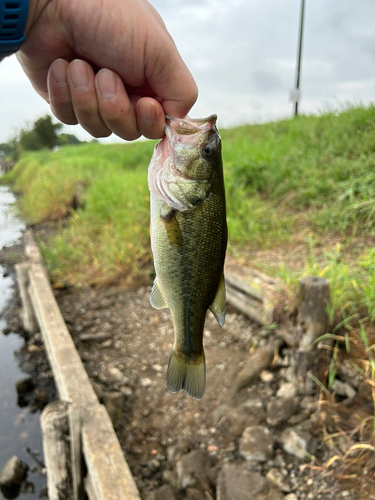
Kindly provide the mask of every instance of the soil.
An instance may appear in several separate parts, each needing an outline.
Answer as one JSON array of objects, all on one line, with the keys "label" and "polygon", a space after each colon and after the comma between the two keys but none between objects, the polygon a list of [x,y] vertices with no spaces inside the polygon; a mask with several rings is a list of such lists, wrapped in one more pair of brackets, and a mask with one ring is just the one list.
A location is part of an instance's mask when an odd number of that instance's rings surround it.
[{"label": "soil", "polygon": [[[107,395],[120,393],[123,397],[120,415],[113,418],[117,434],[143,499],[164,483],[171,482],[172,455],[180,445],[184,453],[193,449],[207,450],[213,465],[227,462],[239,464],[246,462],[239,452],[240,439],[246,427],[266,423],[268,402],[276,400],[276,393],[286,380],[285,375],[290,354],[287,344],[282,346],[276,363],[250,387],[243,389],[232,401],[227,398],[234,379],[247,360],[255,339],[258,349],[270,342],[275,332],[260,327],[232,308],[228,308],[224,327],[220,328],[211,313],[207,314],[204,336],[207,382],[205,395],[201,401],[193,400],[182,392],[174,396],[167,392],[165,380],[169,356],[173,341],[173,327],[168,310],[155,310],[149,305],[150,284],[125,288],[120,285],[113,284],[95,288],[55,290],[56,299],[89,376],[100,399],[105,401]],[[274,467],[282,471],[286,484],[281,495],[294,492],[297,500],[312,499],[331,500],[342,497],[349,500],[375,498],[375,493],[369,476],[373,474],[372,463],[363,476],[363,468],[356,471],[357,476],[349,477],[351,471],[344,468],[338,459],[337,467],[329,468],[322,465],[337,452],[337,447],[329,448],[323,438],[330,412],[320,411],[316,392],[307,406],[303,406],[301,397],[291,416],[272,428],[275,439],[275,453],[273,459],[266,462],[245,465],[265,476]],[[315,455],[318,461],[314,463],[294,457],[283,450],[280,436],[287,426],[301,424],[315,442]],[[44,359],[36,364],[37,385],[50,379],[50,373]],[[261,411],[254,415],[245,410],[247,401],[260,401]],[[30,344],[39,346],[38,356],[45,356],[39,338],[34,336],[25,347],[25,353],[30,352]],[[48,402],[56,397],[52,388],[44,389]],[[12,259],[1,253],[0,261],[12,264]],[[225,414],[218,413],[222,405],[231,404]],[[337,431],[337,419],[331,425],[331,431]],[[347,412],[355,414],[356,408],[349,409],[343,405]],[[362,418],[372,414],[367,409]],[[180,492],[178,498],[187,498]],[[18,248],[16,253],[22,254],[22,250]],[[6,250],[13,255],[14,251]],[[212,489],[211,498],[215,495]]]}]

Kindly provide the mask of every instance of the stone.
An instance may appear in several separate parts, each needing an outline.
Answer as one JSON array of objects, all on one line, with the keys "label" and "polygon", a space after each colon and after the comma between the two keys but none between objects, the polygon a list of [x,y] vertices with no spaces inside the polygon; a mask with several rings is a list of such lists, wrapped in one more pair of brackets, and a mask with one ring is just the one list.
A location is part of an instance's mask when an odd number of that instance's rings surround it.
[{"label": "stone", "polygon": [[103,398],[103,402],[114,426],[118,423],[119,420],[123,417],[124,411],[125,398],[123,393],[119,391],[114,391],[110,392],[105,392]]},{"label": "stone", "polygon": [[31,391],[35,387],[35,383],[33,377],[26,377],[26,378],[19,380],[16,384],[16,388],[18,395],[22,395]]},{"label": "stone", "polygon": [[241,438],[239,446],[239,453],[247,460],[255,460],[259,462],[266,462],[272,458],[274,451],[273,452],[274,439],[269,430],[265,427],[259,425],[255,426],[247,427],[244,431]]},{"label": "stone", "polygon": [[260,379],[265,383],[270,383],[273,381],[275,377],[274,373],[271,372],[267,370],[263,370],[260,374]]},{"label": "stone", "polygon": [[140,381],[140,385],[143,387],[147,387],[151,386],[153,382],[152,381],[150,378],[142,378]]},{"label": "stone", "polygon": [[259,398],[253,398],[255,399],[250,399],[246,401],[240,406],[251,414],[256,415],[262,412],[264,408],[263,401]]},{"label": "stone", "polygon": [[256,472],[252,472],[239,465],[225,463],[222,468],[219,475],[217,484],[216,495],[216,500],[249,500],[251,497],[251,500],[281,500],[285,497],[270,481],[266,479],[260,474]]},{"label": "stone", "polygon": [[267,416],[266,421],[270,426],[275,427],[288,420],[289,417],[294,413],[298,406],[299,398],[295,397],[290,398],[282,399],[276,399],[269,402],[267,406]]},{"label": "stone", "polygon": [[289,484],[287,483],[286,478],[283,474],[281,470],[273,467],[267,472],[266,477],[268,479],[277,486],[279,490],[283,491],[285,493],[289,493],[291,489]]},{"label": "stone", "polygon": [[349,383],[340,381],[341,380],[335,379],[330,388],[333,392],[340,396],[346,397],[352,399],[356,395],[356,391]]},{"label": "stone", "polygon": [[189,487],[202,486],[208,490],[210,486],[208,471],[211,466],[211,461],[209,456],[205,450],[194,450],[180,458],[176,465],[176,470],[179,489],[184,489]]},{"label": "stone", "polygon": [[291,493],[287,495],[284,498],[284,500],[298,500],[298,498],[296,494],[295,493]]},{"label": "stone", "polygon": [[281,399],[286,398],[291,398],[297,395],[298,390],[295,384],[291,382],[287,382],[287,383],[282,384],[279,388],[276,394],[276,397]]},{"label": "stone", "polygon": [[13,485],[20,484],[26,479],[27,473],[29,466],[23,462],[15,455],[8,460],[3,469],[0,475],[0,484],[2,485],[9,486]]},{"label": "stone", "polygon": [[174,468],[177,462],[183,455],[187,454],[190,450],[190,446],[187,440],[183,439],[179,439],[176,443],[170,446],[167,451],[167,460],[173,469]]},{"label": "stone", "polygon": [[315,452],[316,446],[316,442],[312,436],[312,435],[305,431],[303,431],[293,428],[288,428],[282,433],[281,437],[281,441],[282,447],[287,453],[296,457],[300,459],[304,459],[308,457]]},{"label": "stone", "polygon": [[147,497],[147,500],[175,500],[176,498],[170,485],[169,484],[165,484],[149,494]]},{"label": "stone", "polygon": [[204,492],[195,488],[187,488],[185,492],[185,494],[183,498],[187,500],[207,500],[207,497]]}]

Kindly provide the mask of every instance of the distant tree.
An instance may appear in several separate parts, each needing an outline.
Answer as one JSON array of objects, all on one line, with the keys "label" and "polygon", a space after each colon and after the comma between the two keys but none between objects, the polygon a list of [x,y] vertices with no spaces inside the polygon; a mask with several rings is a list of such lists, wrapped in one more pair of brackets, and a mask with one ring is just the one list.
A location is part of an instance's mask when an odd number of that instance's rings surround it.
[{"label": "distant tree", "polygon": [[81,142],[75,135],[72,134],[62,133],[59,136],[58,140],[58,144],[59,146],[72,145],[77,145],[82,144],[82,140]]},{"label": "distant tree", "polygon": [[2,151],[2,155],[5,156],[10,156],[12,153],[14,148],[11,147],[13,146],[9,143],[0,143],[0,155]]},{"label": "distant tree", "polygon": [[33,130],[37,136],[40,144],[44,148],[52,149],[58,144],[59,138],[57,132],[63,127],[62,123],[52,123],[52,119],[50,115],[45,115],[44,117],[40,118],[34,123]]}]

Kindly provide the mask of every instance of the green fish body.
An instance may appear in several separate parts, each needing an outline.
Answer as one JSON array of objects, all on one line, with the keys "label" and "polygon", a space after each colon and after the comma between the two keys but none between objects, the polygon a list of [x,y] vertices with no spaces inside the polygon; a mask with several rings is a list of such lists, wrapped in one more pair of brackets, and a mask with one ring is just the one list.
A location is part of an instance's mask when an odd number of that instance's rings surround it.
[{"label": "green fish body", "polygon": [[203,333],[207,308],[212,311],[221,327],[225,322],[225,287],[223,271],[227,239],[226,210],[220,137],[215,126],[216,115],[203,120],[166,119],[166,137],[156,146],[149,170],[149,182],[151,202],[151,240],[156,276],[150,299],[151,304],[155,309],[170,307],[174,327],[175,337],[167,372],[167,389],[174,394],[183,390],[196,399],[201,399],[205,389],[205,359],[203,345]]}]

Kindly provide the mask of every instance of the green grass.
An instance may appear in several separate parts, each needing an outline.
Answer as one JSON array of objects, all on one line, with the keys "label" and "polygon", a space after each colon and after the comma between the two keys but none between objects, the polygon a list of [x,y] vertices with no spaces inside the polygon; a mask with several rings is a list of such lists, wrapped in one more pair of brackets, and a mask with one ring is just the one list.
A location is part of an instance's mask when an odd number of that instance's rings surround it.
[{"label": "green grass", "polygon": [[[230,239],[229,252],[245,255],[249,250],[274,248],[299,241],[307,248],[313,239],[323,248],[319,258],[309,257],[302,272],[322,272],[332,252],[330,241],[340,242],[344,257],[339,265],[347,267],[339,271],[338,264],[332,267],[343,276],[333,293],[341,297],[336,305],[346,313],[352,301],[370,311],[375,302],[375,253],[371,249],[371,241],[375,233],[375,106],[351,108],[318,116],[306,116],[260,125],[248,125],[221,131],[227,196],[227,213]],[[147,169],[155,142],[145,141],[123,145],[104,145],[94,144],[64,148],[60,151],[31,153],[24,156],[3,181],[13,183],[15,191],[22,193],[18,203],[22,214],[31,223],[53,220],[62,220],[61,231],[42,249],[52,277],[58,283],[82,284],[102,281],[129,272],[136,272],[150,259],[149,228],[149,197],[147,187]],[[83,186],[84,207],[76,211],[70,209],[77,181]],[[292,270],[274,266],[273,273],[287,274],[290,282],[297,282]],[[357,292],[354,286],[356,278],[360,286]]]}]

